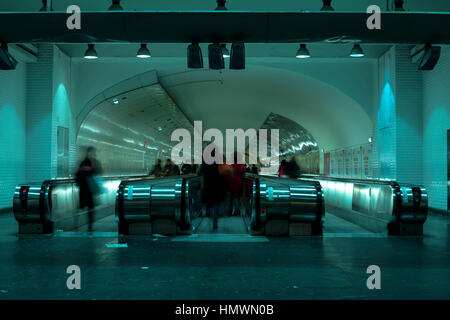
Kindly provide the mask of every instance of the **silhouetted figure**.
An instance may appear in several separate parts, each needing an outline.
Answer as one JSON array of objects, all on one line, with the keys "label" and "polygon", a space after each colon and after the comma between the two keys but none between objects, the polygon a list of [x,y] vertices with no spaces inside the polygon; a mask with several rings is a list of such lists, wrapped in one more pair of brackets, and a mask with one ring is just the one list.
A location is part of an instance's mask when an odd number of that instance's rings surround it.
[{"label": "silhouetted figure", "polygon": [[298,178],[300,175],[300,168],[297,163],[294,157],[288,162],[285,173],[290,178]]},{"label": "silhouetted figure", "polygon": [[256,174],[258,174],[258,166],[257,168],[256,164],[252,164],[251,169],[251,173]]},{"label": "silhouetted figure", "polygon": [[173,171],[173,167],[171,159],[167,159],[166,162],[166,164],[164,168],[164,175],[169,176],[167,175],[172,175]]},{"label": "silhouetted figure", "polygon": [[88,228],[89,232],[92,232],[93,220],[94,220],[95,196],[99,194],[101,186],[98,183],[95,178],[95,176],[101,173],[100,163],[95,159],[96,151],[94,147],[88,147],[85,159],[81,162],[78,170],[76,174],[76,183],[79,187],[79,191],[80,209],[88,208]]},{"label": "silhouetted figure", "polygon": [[185,164],[182,165],[181,171],[183,175],[191,174],[193,171],[193,166],[190,164],[185,163]]},{"label": "silhouetted figure", "polygon": [[178,165],[173,162],[172,163],[172,175],[180,175],[180,169]]},{"label": "silhouetted figure", "polygon": [[281,162],[279,169],[279,174],[278,172],[279,177],[285,177],[287,173],[286,170],[287,172],[287,166],[288,164],[286,160],[284,158]]},{"label": "silhouetted figure", "polygon": [[[220,211],[221,204],[226,199],[227,185],[225,179],[223,175],[219,173],[219,166],[217,163],[209,164],[204,163],[201,168],[201,172],[204,176],[204,184],[203,199],[206,204],[207,210],[207,216],[209,211],[213,218],[213,229],[216,230],[218,225],[218,218]],[[214,157],[214,150],[211,155]]]},{"label": "silhouetted figure", "polygon": [[158,159],[156,164],[154,166],[151,172],[149,173],[152,175],[158,176],[162,175],[163,171],[162,164],[161,165],[162,161],[161,159]]},{"label": "silhouetted figure", "polygon": [[245,164],[238,164],[238,155],[236,152],[234,155],[234,162],[232,165],[232,178],[229,184],[229,187],[231,199],[231,215],[235,216],[240,216],[241,199],[243,188],[243,180],[245,172]]}]

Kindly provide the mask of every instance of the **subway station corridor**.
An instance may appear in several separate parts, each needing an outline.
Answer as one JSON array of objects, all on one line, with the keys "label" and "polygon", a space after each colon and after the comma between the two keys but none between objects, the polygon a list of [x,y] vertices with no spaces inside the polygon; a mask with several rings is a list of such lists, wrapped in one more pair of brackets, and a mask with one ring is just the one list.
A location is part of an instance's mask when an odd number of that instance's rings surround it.
[{"label": "subway station corridor", "polygon": [[[450,6],[449,0],[281,0],[171,0],[101,0],[0,1],[0,308],[14,306],[15,300],[26,300],[73,303],[94,300],[140,300],[148,318],[163,319],[243,319],[256,314],[240,313],[237,306],[250,304],[260,319],[295,319],[305,316],[302,302],[330,300],[342,302],[410,300],[411,307],[394,307],[415,311],[415,301],[448,300],[450,296]],[[129,316],[139,313],[137,307],[91,304],[104,310],[126,310]],[[325,303],[314,309],[314,314],[336,310]],[[285,317],[288,309],[296,311],[296,317]],[[353,304],[345,310],[353,315]]]}]

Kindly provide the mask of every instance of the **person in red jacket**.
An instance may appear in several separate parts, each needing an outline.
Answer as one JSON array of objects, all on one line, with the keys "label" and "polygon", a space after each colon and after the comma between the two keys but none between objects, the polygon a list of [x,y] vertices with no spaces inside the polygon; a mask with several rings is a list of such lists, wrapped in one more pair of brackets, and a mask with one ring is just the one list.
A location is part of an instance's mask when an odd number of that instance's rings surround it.
[{"label": "person in red jacket", "polygon": [[231,198],[231,202],[232,210],[231,210],[233,217],[234,215],[238,216],[240,215],[241,199],[243,188],[243,183],[244,175],[246,171],[245,164],[238,164],[238,155],[235,151],[234,157],[234,161],[232,165],[233,171],[233,177],[230,182],[229,187]]}]

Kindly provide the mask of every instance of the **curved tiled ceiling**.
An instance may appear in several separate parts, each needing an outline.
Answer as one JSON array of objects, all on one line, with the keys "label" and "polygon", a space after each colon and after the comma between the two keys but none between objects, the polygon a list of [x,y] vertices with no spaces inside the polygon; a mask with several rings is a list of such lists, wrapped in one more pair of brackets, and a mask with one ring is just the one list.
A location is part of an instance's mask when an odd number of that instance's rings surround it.
[{"label": "curved tiled ceiling", "polygon": [[228,128],[259,128],[272,111],[296,122],[302,126],[312,134],[319,145],[327,150],[336,148],[365,143],[372,134],[372,123],[366,111],[354,100],[336,88],[326,83],[305,75],[280,69],[255,66],[250,66],[244,71],[230,70],[214,71],[208,70],[177,72],[173,71],[159,72],[159,78],[162,84],[181,109],[192,121],[202,120],[204,129],[209,128],[217,128],[223,131]]},{"label": "curved tiled ceiling", "polygon": [[106,174],[139,174],[148,172],[158,157],[168,158],[173,145],[171,141],[171,133],[178,128],[185,128],[192,132],[193,128],[191,123],[179,109],[162,87],[158,83],[118,95],[114,98],[107,99],[100,103],[90,112],[81,125],[76,142],[79,147],[95,146],[99,157],[103,165]]}]

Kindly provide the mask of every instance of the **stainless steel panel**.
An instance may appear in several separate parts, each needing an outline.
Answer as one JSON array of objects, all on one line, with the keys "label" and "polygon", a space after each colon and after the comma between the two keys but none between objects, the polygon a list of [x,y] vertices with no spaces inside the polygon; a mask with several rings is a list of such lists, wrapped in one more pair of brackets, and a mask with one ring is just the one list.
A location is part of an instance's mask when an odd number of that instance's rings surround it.
[{"label": "stainless steel panel", "polygon": [[127,185],[123,190],[123,205],[124,217],[127,222],[148,221],[150,220],[150,191],[151,187],[148,185]]},{"label": "stainless steel panel", "polygon": [[[33,184],[27,185],[20,185],[16,187],[13,199],[13,210],[16,220],[22,222],[40,222],[42,219],[40,205],[41,189],[41,185]],[[21,197],[26,197],[23,199],[27,202],[21,201]],[[27,195],[21,194],[23,193]]]},{"label": "stainless steel panel", "polygon": [[199,217],[202,211],[202,204],[201,181],[201,177],[196,177],[191,179],[187,179],[185,189],[185,197],[187,200],[186,206],[185,221],[184,220],[185,225],[191,225],[193,220],[198,217]]},{"label": "stainless steel panel", "polygon": [[90,112],[81,125],[77,137],[77,145],[82,155],[84,149],[93,145],[97,151],[97,157],[101,164],[105,175],[113,175],[148,174],[158,158],[166,159],[171,157],[171,149],[177,143],[171,141],[171,134],[175,129],[184,128],[191,132],[193,131],[193,126],[162,87],[159,83],[117,95],[115,98],[118,103],[114,105],[112,98],[105,100],[99,104]]},{"label": "stainless steel panel", "polygon": [[[400,184],[390,181],[368,180],[348,179],[324,177],[315,176],[317,177],[303,177],[302,179],[319,181],[323,188],[326,201],[327,210],[364,227],[373,231],[387,230],[389,225],[389,232],[400,233],[402,224],[411,223],[421,225],[426,221],[428,206],[428,198],[426,190],[423,187],[405,184]],[[414,230],[421,230],[419,227]]]},{"label": "stainless steel panel", "polygon": [[182,184],[182,179],[168,179],[168,181],[162,181],[152,185],[151,188],[150,201],[151,205],[150,210],[150,215],[152,220],[157,219],[175,219],[176,223],[181,223],[181,214],[180,210],[181,206]]},{"label": "stainless steel panel", "polygon": [[[24,185],[20,185],[16,187],[13,203],[15,218],[21,224],[32,222],[35,223],[40,223],[45,226],[51,226],[57,229],[61,228],[65,230],[69,230],[78,226],[78,217],[86,211],[79,209],[79,190],[73,179],[46,180],[42,184]],[[111,207],[114,205],[118,186],[121,180],[113,177],[106,177],[101,180],[101,192],[95,199],[96,206],[100,208]],[[23,188],[28,188],[28,195],[26,201],[20,201],[20,193]],[[45,232],[51,232],[47,228]]]},{"label": "stainless steel panel", "polygon": [[303,127],[294,121],[275,113],[270,113],[269,115],[261,127],[261,129],[268,129],[268,150],[270,150],[270,129],[279,129],[279,145],[280,157],[289,159],[294,157],[302,173],[306,173],[315,174],[319,173],[319,167],[320,155],[318,145],[313,136]]}]

